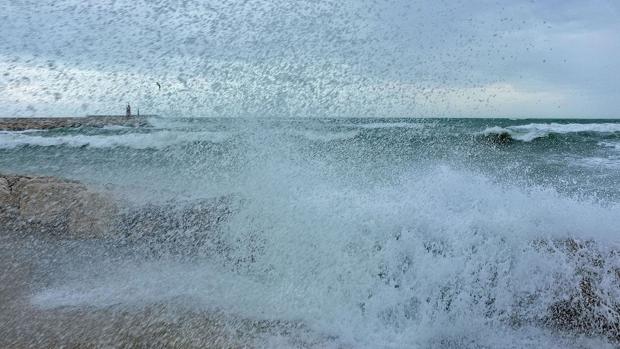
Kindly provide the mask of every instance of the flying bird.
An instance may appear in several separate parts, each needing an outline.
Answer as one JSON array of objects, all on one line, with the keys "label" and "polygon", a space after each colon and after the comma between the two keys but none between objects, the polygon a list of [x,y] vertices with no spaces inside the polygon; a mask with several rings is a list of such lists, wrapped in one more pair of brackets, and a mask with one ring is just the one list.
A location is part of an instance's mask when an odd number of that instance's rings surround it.
[{"label": "flying bird", "polygon": [[157,87],[158,85],[159,90],[161,90],[161,84],[158,82],[156,82]]}]

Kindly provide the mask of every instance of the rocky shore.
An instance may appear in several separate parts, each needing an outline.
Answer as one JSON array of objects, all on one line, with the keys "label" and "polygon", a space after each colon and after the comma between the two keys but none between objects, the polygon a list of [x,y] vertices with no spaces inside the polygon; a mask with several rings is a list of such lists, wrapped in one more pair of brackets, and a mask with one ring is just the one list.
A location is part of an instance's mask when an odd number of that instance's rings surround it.
[{"label": "rocky shore", "polygon": [[[108,248],[147,252],[143,256],[159,258],[163,255],[179,257],[212,254],[226,257],[227,246],[220,227],[236,209],[239,200],[232,197],[222,197],[179,203],[150,204],[137,207],[121,202],[110,192],[95,189],[76,181],[50,177],[0,174],[0,262],[5,266],[0,275],[0,305],[0,342],[0,347],[85,347],[112,346],[121,342],[138,347],[250,347],[260,334],[291,335],[292,329],[304,331],[303,324],[237,318],[231,315],[212,313],[162,304],[152,304],[136,310],[130,310],[119,307],[101,310],[69,309],[34,309],[25,297],[36,282],[37,263],[44,261],[46,265],[63,258],[66,241],[97,241]],[[603,249],[594,242],[567,239],[555,241],[531,241],[534,248],[544,253],[548,251],[565,254],[567,263],[575,264],[581,282],[573,290],[564,290],[569,296],[554,302],[545,313],[534,319],[516,314],[510,320],[511,327],[534,323],[560,333],[603,336],[620,343],[620,300],[603,292],[605,283],[614,282],[620,284],[620,271],[605,263],[618,252]],[[324,344],[318,335],[312,333],[301,347],[320,347]],[[51,254],[45,246],[55,244],[62,247]]]},{"label": "rocky shore", "polygon": [[110,196],[91,190],[79,182],[49,177],[0,175],[0,223],[4,231],[17,231],[21,233],[36,232],[39,236],[46,235],[64,238],[91,238],[102,237],[111,231],[118,213],[117,205]]},{"label": "rocky shore", "polygon": [[0,118],[0,130],[9,131],[19,131],[35,129],[70,128],[85,127],[123,126],[132,127],[137,127],[148,126],[147,116],[138,117],[114,116],[87,116],[85,117],[56,117],[34,118]]},{"label": "rocky shore", "polygon": [[[213,249],[219,249],[218,227],[230,213],[232,201],[229,196],[180,204],[152,204],[136,207],[120,201],[110,192],[94,189],[77,181],[45,176],[13,175],[0,175],[0,264],[4,266],[0,270],[0,348],[88,348],[109,347],[144,348],[252,348],[265,337],[290,335],[292,331],[308,332],[301,324],[279,321],[243,318],[235,315],[193,308],[182,301],[162,304],[158,303],[127,308],[121,305],[103,309],[91,308],[42,308],[31,305],[29,297],[50,282],[49,276],[75,264],[99,263],[103,259],[127,258],[133,260],[174,255],[178,258],[198,254],[197,249],[208,244],[204,251],[216,253]],[[315,340],[295,339],[305,347],[323,347],[320,337],[309,336]]]},{"label": "rocky shore", "polygon": [[0,175],[0,233],[11,235],[34,235],[40,239],[71,240],[86,240],[90,239],[121,240],[124,244],[157,243],[160,250],[177,249],[180,253],[189,254],[208,242],[211,246],[218,239],[217,232],[219,226],[230,214],[234,205],[232,197],[227,196],[183,202],[148,204],[137,206],[128,204],[116,198],[113,192],[102,189],[96,190],[77,181],[45,176],[11,175]]}]

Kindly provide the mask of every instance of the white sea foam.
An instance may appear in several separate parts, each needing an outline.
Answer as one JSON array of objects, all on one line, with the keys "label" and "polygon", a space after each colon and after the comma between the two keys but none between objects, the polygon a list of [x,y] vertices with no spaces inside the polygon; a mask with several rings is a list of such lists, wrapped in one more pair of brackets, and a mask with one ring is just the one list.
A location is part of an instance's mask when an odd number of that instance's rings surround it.
[{"label": "white sea foam", "polygon": [[318,131],[308,130],[303,131],[290,131],[291,134],[305,138],[312,141],[317,141],[326,142],[346,140],[354,138],[359,135],[359,131],[330,132]]},{"label": "white sea foam", "polygon": [[[156,261],[138,265],[123,264],[104,272],[92,273],[86,270],[82,276],[35,293],[31,299],[34,305],[41,307],[132,305],[166,301],[182,297],[191,299],[196,307],[214,308],[252,318],[299,320],[320,333],[326,333],[356,347],[428,347],[438,338],[460,338],[484,347],[549,347],[559,340],[543,330],[508,330],[505,325],[515,317],[533,323],[547,312],[549,306],[580,284],[579,268],[563,253],[534,248],[534,239],[594,238],[607,248],[617,247],[620,206],[606,207],[565,197],[550,189],[499,184],[484,176],[443,166],[424,172],[413,172],[403,176],[398,185],[368,186],[348,186],[326,175],[325,169],[305,168],[300,172],[282,160],[271,162],[261,159],[248,165],[251,174],[238,186],[245,196],[245,204],[226,224],[223,237],[230,246],[226,258],[187,263]],[[232,270],[216,266],[226,264],[227,258],[240,262]],[[620,290],[610,285],[606,297],[620,297]],[[618,258],[606,260],[607,268],[620,267]],[[246,258],[252,253],[252,263]]]},{"label": "white sea foam", "polygon": [[507,129],[502,127],[496,126],[491,127],[487,128],[481,133],[486,136],[497,134],[499,135],[500,134],[510,133],[510,130]]},{"label": "white sea foam", "polygon": [[611,133],[620,132],[620,123],[591,123],[587,124],[573,123],[569,124],[549,123],[530,123],[532,124],[509,126],[504,128],[496,126],[485,129],[482,134],[486,135],[497,134],[509,134],[513,139],[528,142],[538,138],[546,137],[550,134],[562,134],[586,132],[603,133]]},{"label": "white sea foam", "polygon": [[189,132],[169,130],[162,130],[146,133],[131,133],[108,135],[51,135],[44,133],[34,135],[21,132],[16,132],[0,131],[0,148],[7,149],[23,146],[40,146],[44,147],[53,146],[58,146],[104,148],[108,148],[120,146],[137,149],[162,148],[178,144],[188,143],[198,141],[216,142],[221,142],[231,137],[232,134],[227,132],[211,132],[207,131],[193,132]]},{"label": "white sea foam", "polygon": [[106,125],[102,127],[105,130],[113,130],[111,131],[120,130],[125,130],[133,128],[129,126],[115,125]]},{"label": "white sea foam", "polygon": [[599,142],[598,145],[605,147],[612,148],[617,151],[620,151],[620,142]]},{"label": "white sea foam", "polygon": [[396,128],[406,128],[417,129],[422,128],[425,126],[417,123],[403,122],[381,122],[379,123],[366,123],[346,124],[345,126],[367,129],[375,129]]},{"label": "white sea foam", "polygon": [[620,169],[620,158],[616,157],[587,157],[576,160],[576,163],[583,166],[592,168],[596,168],[601,169],[601,168],[608,169]]}]

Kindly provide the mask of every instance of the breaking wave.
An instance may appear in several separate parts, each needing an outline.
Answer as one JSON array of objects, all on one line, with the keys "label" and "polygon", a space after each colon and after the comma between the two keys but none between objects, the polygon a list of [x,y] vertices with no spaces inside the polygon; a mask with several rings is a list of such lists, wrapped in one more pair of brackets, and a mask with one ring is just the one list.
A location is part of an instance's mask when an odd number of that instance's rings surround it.
[{"label": "breaking wave", "polygon": [[519,141],[530,142],[536,139],[546,137],[552,134],[588,133],[615,133],[620,132],[620,123],[591,123],[587,124],[573,123],[569,124],[549,123],[532,123],[525,125],[519,125],[504,127],[497,126],[488,128],[483,131],[481,135],[488,136],[502,136]]},{"label": "breaking wave", "polygon": [[419,123],[401,122],[381,122],[379,123],[364,123],[348,124],[344,125],[358,128],[369,129],[376,129],[397,128],[406,128],[417,129],[422,128],[425,126]]},{"label": "breaking wave", "polygon": [[601,146],[605,147],[612,148],[617,151],[620,151],[620,142],[599,142],[598,144]]},{"label": "breaking wave", "polygon": [[[348,125],[352,120],[320,122],[173,120],[155,127],[135,130],[73,130],[33,132],[0,132],[0,147],[38,146],[28,154],[52,145],[101,148],[116,147],[113,174],[119,190],[131,192],[133,206],[147,206],[130,225],[112,245],[117,256],[93,257],[91,263],[81,263],[87,253],[68,254],[66,266],[49,265],[50,282],[33,289],[29,301],[38,308],[130,309],[179,302],[207,312],[221,312],[248,319],[262,319],[302,324],[334,347],[375,348],[539,348],[579,348],[582,333],[600,341],[580,347],[606,347],[609,337],[620,338],[620,332],[610,327],[620,322],[620,243],[618,232],[619,204],[615,198],[588,196],[585,175],[590,168],[609,176],[609,181],[592,183],[614,194],[617,168],[603,153],[616,147],[615,124],[585,125],[534,124],[485,130],[490,136],[552,128],[558,132],[604,132],[603,137],[587,144],[587,152],[539,157],[543,171],[553,159],[578,165],[575,176],[560,177],[550,170],[546,181],[504,174],[530,160],[511,149],[483,146],[473,150],[474,161],[462,163],[472,135],[489,121],[464,121],[423,128],[438,138],[415,137],[423,132],[411,131],[377,132]],[[158,148],[195,141],[221,142],[234,137],[233,141],[211,146],[170,147],[164,150],[174,161],[143,165],[132,148]],[[184,204],[217,196],[221,198],[223,217],[206,209],[186,212]],[[75,161],[94,152],[75,152],[74,164],[60,167],[67,173],[93,164]],[[213,215],[218,227],[201,224],[196,217]],[[484,159],[495,159],[491,166],[503,172],[487,170]],[[33,158],[40,167],[46,159],[42,156]],[[107,185],[110,176],[92,182]],[[370,127],[385,128],[380,119]],[[576,192],[567,189],[575,183],[581,185]],[[444,155],[456,153],[458,162]],[[5,153],[19,155],[19,148]],[[563,170],[570,175],[574,165]]]},{"label": "breaking wave", "polygon": [[0,131],[0,149],[10,149],[25,146],[39,146],[43,147],[58,146],[102,148],[125,147],[137,149],[160,149],[175,145],[200,141],[217,143],[222,142],[232,137],[232,134],[227,132],[217,132],[205,131],[193,132],[170,130],[161,130],[147,133],[135,133],[115,134],[105,135],[101,134],[97,135],[50,135],[46,132],[39,132],[35,134],[23,131],[19,132],[7,131]]},{"label": "breaking wave", "polygon": [[575,161],[577,164],[596,169],[604,168],[616,170],[620,169],[620,158],[616,157],[588,157]]},{"label": "breaking wave", "polygon": [[303,131],[292,131],[289,133],[295,136],[300,136],[311,141],[329,142],[334,141],[341,141],[355,138],[359,135],[358,131],[331,132],[318,131],[308,130]]},{"label": "breaking wave", "polygon": [[[135,305],[168,301],[183,297],[191,299],[193,306],[222,310],[244,316],[295,321],[300,319],[314,330],[342,343],[365,348],[410,347],[434,347],[443,342],[468,343],[473,347],[544,347],[557,345],[561,341],[543,327],[555,305],[574,296],[584,275],[601,275],[592,280],[603,305],[620,297],[613,272],[620,264],[618,256],[608,251],[618,247],[617,219],[620,215],[620,206],[605,207],[564,197],[550,189],[499,184],[484,176],[444,166],[425,171],[409,173],[395,186],[388,185],[359,187],[344,185],[309,167],[291,177],[291,171],[268,164],[251,166],[255,181],[243,189],[245,203],[228,221],[222,235],[227,245],[226,253],[196,262],[153,261],[136,265],[125,263],[74,282],[68,281],[35,294],[30,301],[41,307]],[[566,239],[597,239],[604,266],[591,265],[583,251],[571,255],[563,245]]]}]

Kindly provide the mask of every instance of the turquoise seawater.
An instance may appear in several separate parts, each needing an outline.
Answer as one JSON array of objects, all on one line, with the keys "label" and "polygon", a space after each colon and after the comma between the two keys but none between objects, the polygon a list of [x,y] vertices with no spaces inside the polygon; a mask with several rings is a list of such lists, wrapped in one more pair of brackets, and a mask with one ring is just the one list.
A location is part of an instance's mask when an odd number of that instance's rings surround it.
[{"label": "turquoise seawater", "polygon": [[363,186],[397,181],[404,173],[443,166],[484,174],[495,181],[552,188],[567,195],[614,203],[620,199],[620,120],[565,120],[445,119],[231,119],[196,118],[191,119],[153,118],[150,128],[90,128],[24,132],[0,132],[0,170],[6,172],[57,175],[99,184],[163,186],[180,193],[197,188],[209,188],[204,193],[234,190],[238,179],[261,159],[273,162],[283,161],[303,167],[327,169],[333,176],[333,180],[343,180]]}]

